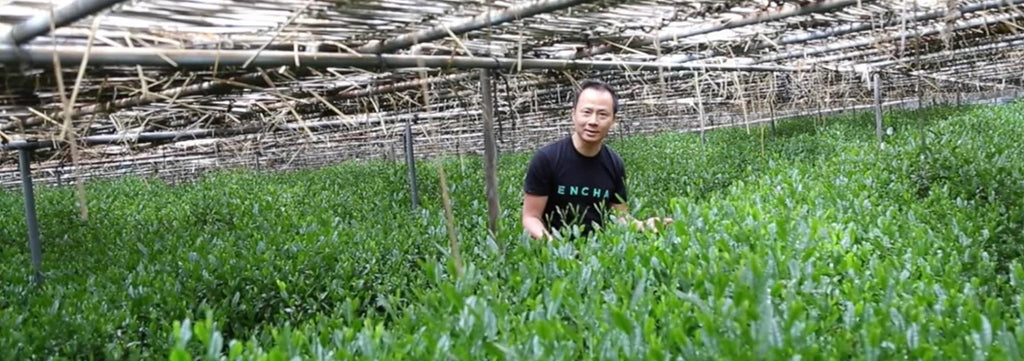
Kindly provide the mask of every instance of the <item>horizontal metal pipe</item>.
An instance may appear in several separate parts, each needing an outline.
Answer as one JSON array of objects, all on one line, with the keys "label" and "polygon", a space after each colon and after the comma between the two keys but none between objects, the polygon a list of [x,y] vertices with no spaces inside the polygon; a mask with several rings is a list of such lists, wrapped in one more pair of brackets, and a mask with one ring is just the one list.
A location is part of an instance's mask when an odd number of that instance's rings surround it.
[{"label": "horizontal metal pipe", "polygon": [[[212,67],[216,63],[223,67],[242,67],[250,58],[249,67],[302,66],[316,68],[350,67],[367,69],[394,68],[477,69],[514,69],[521,64],[523,69],[547,69],[564,70],[583,69],[606,70],[614,69],[634,71],[679,70],[774,72],[796,71],[791,67],[764,65],[694,64],[552,59],[522,59],[495,57],[433,56],[425,55],[381,55],[338,53],[299,53],[287,51],[263,51],[258,53],[254,50],[209,50],[93,47],[89,55],[89,66],[143,66],[164,68],[199,69]],[[64,66],[78,65],[85,55],[86,46],[23,46],[20,52],[12,46],[0,44],[0,63],[22,63],[40,67],[52,65],[54,51]]]},{"label": "horizontal metal pipe", "polygon": [[[511,8],[497,13],[485,12],[463,22],[439,26],[429,29],[405,34],[382,41],[373,41],[355,49],[356,52],[370,54],[392,52],[420,43],[430,42],[446,37],[450,34],[459,35],[484,28],[489,25],[494,26],[521,19],[559,10],[583,3],[590,0],[539,0],[531,3]],[[199,94],[207,94],[211,91],[234,88],[232,83],[251,84],[262,82],[262,73],[250,73],[229,80],[215,80],[190,86],[171,89],[161,92],[160,95],[187,96]],[[94,113],[98,111],[107,111],[139,105],[149,104],[163,98],[143,95],[116,101],[82,107],[72,110],[72,116]],[[39,117],[34,117],[25,121],[21,126],[34,126],[42,123],[43,119]],[[17,124],[12,124],[2,130],[12,130]],[[50,116],[59,119],[60,115]]]},{"label": "horizontal metal pipe", "polygon": [[0,41],[7,42],[17,45],[23,44],[33,39],[38,36],[49,33],[52,22],[54,28],[59,28],[69,24],[121,2],[125,0],[78,0],[72,2],[53,11],[52,15],[48,12],[28,19],[12,27],[4,37],[0,38]]}]

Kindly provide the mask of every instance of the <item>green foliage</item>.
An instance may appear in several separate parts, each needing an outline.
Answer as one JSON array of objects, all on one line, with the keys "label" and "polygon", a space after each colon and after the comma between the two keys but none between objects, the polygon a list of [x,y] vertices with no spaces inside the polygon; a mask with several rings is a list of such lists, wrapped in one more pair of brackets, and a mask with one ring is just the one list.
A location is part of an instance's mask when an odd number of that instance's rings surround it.
[{"label": "green foliage", "polygon": [[521,182],[530,154],[501,154],[499,169],[503,230],[495,239],[487,235],[482,161],[475,157],[443,159],[458,224],[465,274],[457,279],[448,251],[435,162],[419,164],[422,210],[411,211],[404,165],[381,162],[351,163],[323,170],[271,175],[239,172],[217,174],[188,186],[168,187],[154,181],[131,179],[89,184],[91,221],[77,222],[72,189],[39,189],[37,200],[44,241],[46,284],[32,287],[19,192],[0,194],[0,205],[11,211],[0,224],[0,359],[341,360],[412,359],[596,360],[629,359],[947,359],[1021,360],[1024,335],[1022,290],[1024,236],[1024,103],[998,107],[942,108],[887,113],[892,133],[880,147],[875,138],[872,113],[782,122],[775,128],[728,129],[708,133],[706,145],[694,134],[664,134],[620,140],[611,144],[626,160],[633,212],[638,216],[668,215],[677,221],[654,235],[612,225],[595,237],[548,244],[528,240],[517,225]]}]

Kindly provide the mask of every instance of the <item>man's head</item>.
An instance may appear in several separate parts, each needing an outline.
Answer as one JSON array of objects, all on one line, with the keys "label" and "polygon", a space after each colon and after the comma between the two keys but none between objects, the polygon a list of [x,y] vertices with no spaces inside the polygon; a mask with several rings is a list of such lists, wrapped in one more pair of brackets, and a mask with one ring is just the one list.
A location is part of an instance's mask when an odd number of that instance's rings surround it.
[{"label": "man's head", "polygon": [[588,143],[599,143],[603,141],[611,127],[615,123],[618,109],[618,97],[614,90],[607,84],[593,80],[588,80],[582,83],[573,105],[572,116],[575,134],[581,140]]}]

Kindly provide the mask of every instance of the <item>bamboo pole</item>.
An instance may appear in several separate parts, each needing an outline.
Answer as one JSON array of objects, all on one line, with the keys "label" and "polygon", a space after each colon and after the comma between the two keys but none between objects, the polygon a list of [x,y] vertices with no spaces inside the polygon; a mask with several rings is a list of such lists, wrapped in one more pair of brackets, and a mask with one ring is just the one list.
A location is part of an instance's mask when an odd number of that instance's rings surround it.
[{"label": "bamboo pole", "polygon": [[[374,54],[391,52],[403,49],[418,43],[426,43],[446,37],[450,34],[459,35],[482,28],[486,24],[482,24],[483,18],[489,14],[485,12],[464,22],[439,26],[434,28],[406,34],[382,41],[374,41],[354,49],[355,53]],[[540,0],[524,5],[515,7],[489,17],[490,25],[497,25],[567,8],[590,0]],[[169,89],[160,93],[167,96],[187,96],[199,94],[206,94],[219,90],[229,90],[235,87],[231,82],[243,84],[256,84],[261,82],[264,74],[256,73],[250,73],[226,80],[218,79],[191,86]],[[141,96],[84,108],[80,114],[91,113],[104,109],[108,110],[152,103],[160,97]],[[380,91],[387,92],[385,85]]]},{"label": "bamboo pole", "polygon": [[[78,143],[89,146],[112,144],[135,144],[159,142],[172,142],[210,138],[225,137],[275,132],[300,132],[350,128],[355,121],[349,120],[332,120],[327,121],[308,123],[250,124],[238,127],[209,129],[192,129],[177,131],[164,131],[148,132],[128,131],[111,134],[86,136],[77,138]],[[398,122],[417,117],[422,120],[427,119],[445,119],[454,116],[478,116],[481,111],[462,111],[453,113],[416,115],[412,114],[402,114],[386,117],[379,117],[372,115],[364,115],[356,124],[369,125],[383,121],[390,122]],[[57,146],[57,142],[50,140],[39,140],[27,139],[25,140],[13,140],[1,146],[3,150],[48,148]]]},{"label": "bamboo pole", "polygon": [[[818,2],[814,2],[794,8],[780,8],[756,12],[739,20],[730,21],[722,20],[683,30],[666,32],[653,37],[634,40],[630,41],[629,46],[633,48],[651,45],[671,40],[675,41],[679,39],[721,31],[749,25],[761,23],[810,14],[832,11],[849,6],[875,2],[871,0],[825,0]],[[559,58],[572,59],[603,54],[619,48],[619,45],[603,44],[576,52],[563,55]]]},{"label": "bamboo pole", "polygon": [[[818,66],[818,64],[834,63],[838,63],[844,60],[853,59],[880,54],[883,52],[883,48],[879,47],[872,47],[861,50],[851,51],[809,59],[806,60],[804,64],[808,66]],[[839,69],[847,69],[841,71],[851,71],[853,70],[848,70],[851,66],[844,67],[836,67]]]},{"label": "bamboo pole", "polygon": [[743,84],[740,81],[738,73],[733,73],[733,80],[742,110],[745,128],[748,135],[750,134],[750,124],[748,110],[748,102],[745,97]]},{"label": "bamboo pole", "polygon": [[882,144],[884,139],[882,107],[880,83],[880,74],[877,72],[873,72],[874,103],[874,108],[876,124],[876,134],[880,145]]},{"label": "bamboo pole", "polygon": [[[844,35],[894,26],[907,21],[917,24],[922,22],[940,19],[947,14],[948,10],[942,9],[918,14],[910,17],[903,16],[886,20],[880,24],[875,22],[866,22],[836,26],[831,28],[793,35],[785,35],[775,41],[760,43],[746,51],[752,53],[762,50],[787,45],[798,44],[811,41],[830,38],[837,38]],[[1024,4],[1024,0],[989,0],[984,2],[966,5],[959,9],[960,14],[968,14],[980,11],[1001,8],[1009,5]],[[686,56],[677,61],[686,62],[700,60],[707,57],[697,56]],[[906,37],[907,31],[899,31],[900,37]]]},{"label": "bamboo pole", "polygon": [[[383,64],[395,67],[413,66],[418,67],[440,66],[494,68],[508,68],[519,59],[496,58],[489,60],[485,58],[398,56],[383,56],[379,58],[367,55],[331,54],[321,55],[304,53],[299,56],[318,59],[320,66],[340,66],[349,61],[352,65],[373,68]],[[635,67],[639,70],[648,71],[663,68],[682,70],[692,69],[728,71],[796,71],[792,68],[769,66],[743,66],[737,67],[729,65],[669,64],[634,62],[588,61],[575,61],[536,59],[526,59],[516,65],[531,68],[546,68],[550,69],[573,68],[580,69],[593,68],[614,71],[624,67]],[[241,63],[252,55],[249,51],[225,52],[170,50],[171,54],[155,54],[145,49],[94,49],[94,50],[90,55],[90,64],[97,65],[123,64],[126,59],[120,56],[123,50],[135,55],[137,60],[153,64],[166,64],[164,59],[181,58],[174,63],[181,64],[183,60],[191,59],[201,65],[202,61],[190,57],[195,54],[201,57],[217,56],[221,66],[234,65],[227,58],[233,56],[235,63]],[[211,82],[123,99],[83,107],[72,111],[72,116],[112,110],[116,108],[145,104],[158,100],[228,90],[236,80]],[[457,74],[429,80],[420,80],[386,86],[381,91],[397,91],[427,84],[460,79],[466,75]],[[291,52],[264,51],[254,62],[253,66],[269,66],[261,63],[263,57],[272,56],[275,60],[289,62],[295,54]],[[73,63],[82,59],[74,57],[85,54],[79,48],[58,48],[58,52],[63,58],[63,62]],[[36,126],[44,123],[44,118],[38,115],[23,122],[13,122],[0,129],[5,131],[24,126]],[[327,97],[331,99],[347,99],[366,95],[373,90],[359,90],[340,93]],[[237,83],[256,83],[266,81],[260,76],[236,77]],[[273,109],[289,108],[296,104],[314,104],[313,100],[286,101]],[[0,44],[0,61],[8,61],[19,56],[3,51],[4,46]],[[34,51],[34,57],[42,57],[47,52],[40,48]],[[316,99],[322,103],[326,99]],[[330,60],[337,57],[338,61]]]},{"label": "bamboo pole", "polygon": [[[779,53],[751,61],[743,62],[743,64],[754,64],[771,63],[800,57],[804,57],[842,50],[861,47],[893,41],[900,38],[903,34],[893,32],[885,35],[869,37],[848,41],[830,43],[823,46]],[[953,31],[1010,21],[1024,16],[1024,12],[1013,12],[990,17],[980,17],[972,18],[966,21],[959,22],[949,30]],[[916,37],[922,37],[936,34],[944,31],[948,26],[944,23],[924,27],[920,27],[905,35]]]},{"label": "bamboo pole", "polygon": [[493,237],[497,238],[499,231],[499,216],[500,214],[499,203],[497,169],[497,148],[494,133],[494,117],[491,79],[488,68],[479,70],[483,113],[483,133],[485,153],[484,159],[486,195],[488,206],[488,227]]},{"label": "bamboo pole", "polygon": [[[77,132],[72,122],[70,111],[77,102],[77,98],[81,88],[81,83],[84,76],[93,42],[100,21],[100,17],[96,17],[93,22],[87,42],[87,51],[80,65],[70,98],[71,99],[67,99],[63,107],[65,116],[60,138],[66,138],[70,143],[70,152],[73,166],[78,164],[81,155],[75,138],[77,138]],[[75,182],[76,196],[79,208],[79,218],[83,221],[88,220],[88,202],[84,182],[79,180]],[[55,69],[55,73],[61,72],[58,65]],[[78,174],[74,171],[73,176],[77,179]]]},{"label": "bamboo pole", "polygon": [[[987,43],[964,48],[960,48],[952,50],[946,50],[923,55],[913,61],[913,64],[918,65],[925,61],[931,60],[935,58],[947,58],[964,55],[975,55],[979,53],[986,52],[1004,51],[1024,46],[1024,34],[1003,38],[996,42]],[[887,56],[865,60],[864,64],[872,68],[883,68],[891,65],[904,63],[903,59],[894,58]]]},{"label": "bamboo pole", "polygon": [[405,128],[404,147],[410,190],[411,205],[414,212],[419,206],[419,199],[414,151],[414,147],[413,134],[411,125],[411,121],[407,120],[405,124]]},{"label": "bamboo pole", "polygon": [[[960,76],[968,76],[973,75],[976,73],[960,71],[962,72],[950,71],[946,71],[930,73],[922,71],[915,71],[907,73],[908,75],[915,76],[922,76],[930,79],[966,85],[988,87],[996,89],[1005,89],[1005,86],[1001,84],[995,84],[987,82],[965,80],[947,74],[951,73]],[[998,74],[1014,74],[1013,69],[1008,73],[995,73]]]},{"label": "bamboo pole", "polygon": [[440,160],[436,163],[438,171],[444,211],[447,231],[449,239],[449,245],[452,259],[453,259],[457,277],[461,278],[463,274],[463,269],[461,256],[459,250],[458,238],[454,218],[452,207],[452,202],[449,194],[445,171]]},{"label": "bamboo pole", "polygon": [[75,0],[50,12],[32,17],[10,28],[7,33],[0,37],[0,41],[8,44],[19,45],[26,43],[39,36],[49,33],[53,29],[62,27],[124,1],[125,0]]},{"label": "bamboo pole", "polygon": [[770,112],[771,122],[770,121],[772,137],[777,135],[776,126],[776,114],[775,110],[777,93],[778,91],[775,76],[770,77],[770,90],[767,97]]},{"label": "bamboo pole", "polygon": [[[964,57],[943,61],[939,60],[923,64],[929,66],[917,66],[918,71],[932,70],[932,74],[961,74],[968,73],[1010,69],[1024,65],[1024,63],[1019,62],[1019,58],[1012,56],[1003,56],[1003,54],[979,54],[974,57]],[[977,65],[983,61],[985,65]]]},{"label": "bamboo pole", "polygon": [[[266,83],[265,75],[261,73],[254,73],[226,80],[210,81],[198,84],[170,89],[155,93],[151,93],[75,108],[71,113],[73,117],[101,112],[109,112],[117,109],[148,104],[156,101],[202,94],[207,95],[225,93],[236,87]],[[423,79],[417,79],[368,89],[346,90],[323,96],[319,98],[315,97],[284,101],[262,107],[263,111],[274,111],[289,108],[300,109],[304,106],[324,104],[325,101],[332,101],[358,98],[378,94],[387,94],[445,82],[462,80],[470,77],[471,73],[458,73]],[[36,116],[26,119],[22,122],[13,122],[0,129],[6,131],[22,126],[28,127],[37,126],[44,123],[44,117]],[[238,119],[245,119],[252,112],[246,112],[238,115]],[[62,113],[53,113],[50,118],[63,117]]]},{"label": "bamboo pole", "polygon": [[[468,79],[474,74],[471,73],[458,73],[433,77],[423,77],[413,80],[390,84],[370,89],[363,89],[343,91],[333,94],[324,96],[320,99],[307,98],[287,101],[266,106],[266,109],[271,111],[291,107],[299,107],[322,104],[325,101],[332,101],[359,98],[373,94],[388,94],[406,90],[410,90],[437,84]],[[425,99],[424,104],[428,101]]]},{"label": "bamboo pole", "polygon": [[698,108],[700,127],[700,136],[702,144],[706,144],[705,127],[706,124],[705,119],[705,114],[702,99],[701,101],[702,96],[700,78],[697,74],[694,74],[694,86],[696,94],[696,97]]},{"label": "bamboo pole", "polygon": [[445,38],[452,34],[456,36],[487,27],[502,24],[568,8],[592,0],[539,0],[513,7],[497,13],[493,13],[489,10],[460,23],[448,24],[406,34],[381,41],[372,41],[353,50],[357,52],[370,54],[387,53],[403,49],[418,43],[426,43]]},{"label": "bamboo pole", "polygon": [[[241,84],[254,85],[265,82],[262,73],[250,74],[227,81],[216,81],[174,88],[158,92],[146,92],[140,95],[83,106],[72,109],[70,113],[71,118],[90,114],[108,112],[118,109],[134,106],[150,104],[157,101],[183,97],[201,94],[210,95],[225,93]],[[17,126],[24,126],[28,127],[40,125],[44,122],[44,117],[36,116],[26,119],[22,122],[13,122],[4,127],[3,130],[10,130]],[[64,117],[64,112],[54,112],[46,116],[54,119]]]}]

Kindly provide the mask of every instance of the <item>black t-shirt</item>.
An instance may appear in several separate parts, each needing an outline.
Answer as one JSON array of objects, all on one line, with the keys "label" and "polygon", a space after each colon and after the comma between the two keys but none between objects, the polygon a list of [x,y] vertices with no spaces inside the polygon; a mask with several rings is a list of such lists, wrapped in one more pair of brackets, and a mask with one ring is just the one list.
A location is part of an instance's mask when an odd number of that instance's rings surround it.
[{"label": "black t-shirt", "polygon": [[627,199],[627,191],[625,185],[625,171],[623,161],[619,155],[604,144],[598,154],[592,157],[588,157],[579,153],[574,146],[570,136],[540,148],[533,157],[526,173],[524,191],[529,194],[549,197],[541,220],[548,228],[553,230],[565,226],[580,225],[585,233],[591,233],[593,224],[603,225],[612,203],[624,204]]}]

